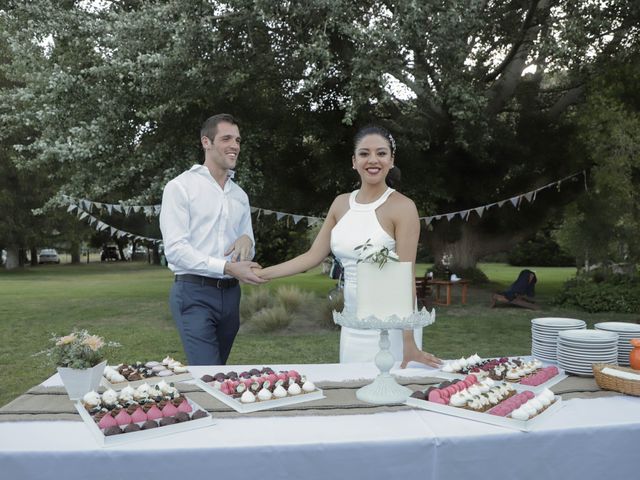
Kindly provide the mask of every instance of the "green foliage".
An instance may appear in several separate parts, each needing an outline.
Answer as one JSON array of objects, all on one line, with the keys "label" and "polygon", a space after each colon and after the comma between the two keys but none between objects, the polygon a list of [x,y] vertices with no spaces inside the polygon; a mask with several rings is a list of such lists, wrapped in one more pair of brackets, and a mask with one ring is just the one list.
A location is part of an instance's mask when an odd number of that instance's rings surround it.
[{"label": "green foliage", "polygon": [[314,324],[322,323],[321,319],[324,309],[322,305],[328,303],[323,299],[319,299],[311,293],[291,285],[283,285],[274,290],[263,288],[253,289],[243,296],[240,306],[241,324],[251,331],[266,332],[271,332],[285,329],[291,325],[294,320],[309,321]]},{"label": "green foliage", "polygon": [[627,56],[607,63],[592,85],[586,102],[577,111],[573,120],[580,128],[580,139],[593,166],[590,172],[589,191],[578,199],[566,212],[564,223],[557,235],[559,243],[585,264],[605,262],[640,262],[640,245],[637,240],[640,235],[640,189],[638,185],[640,178],[640,96],[635,88],[631,87],[640,81],[639,53],[633,52]]},{"label": "green foliage", "polygon": [[530,239],[519,243],[510,250],[508,254],[508,264],[516,266],[529,266],[533,265],[540,266],[575,266],[576,262],[575,258],[571,256],[561,249],[548,230],[543,230]]},{"label": "green foliage", "polygon": [[275,295],[281,305],[289,312],[299,312],[308,307],[315,299],[313,295],[308,292],[303,291],[298,288],[291,286],[285,286],[277,287]]},{"label": "green foliage", "polygon": [[269,308],[264,308],[259,311],[254,313],[251,318],[251,325],[256,331],[266,333],[284,329],[290,325],[293,320],[293,314],[280,304]]},{"label": "green foliage", "polygon": [[[64,193],[106,202],[158,203],[165,182],[203,158],[198,141],[199,124],[211,114],[229,110],[241,120],[243,147],[238,166],[238,182],[248,191],[253,205],[314,215],[325,213],[335,195],[358,185],[349,166],[355,127],[381,118],[398,139],[397,161],[405,179],[403,192],[415,200],[421,212],[439,213],[469,208],[525,191],[589,165],[575,139],[580,126],[563,118],[605,59],[616,58],[637,47],[635,0],[608,2],[491,2],[445,0],[281,2],[246,0],[219,2],[63,2],[44,0],[37,2],[14,2],[0,13],[1,70],[0,139],[20,169],[45,175],[49,189],[36,203],[56,206],[55,193]],[[560,202],[557,197],[542,197],[522,215],[488,212],[470,226],[483,234],[470,243],[470,263],[505,244],[492,241],[498,231],[513,236],[544,220]],[[436,260],[458,236],[436,226],[426,239]],[[288,237],[274,236],[275,254],[262,250],[258,258],[278,260],[289,256]],[[522,74],[531,63],[536,73]]]},{"label": "green foliage", "polygon": [[306,222],[302,221],[295,225],[291,219],[283,220],[277,220],[274,215],[268,216],[262,215],[257,218],[254,214],[253,221],[254,236],[256,241],[256,254],[254,260],[264,266],[280,263],[296,256],[302,253],[308,249],[311,243],[308,237],[307,226]]},{"label": "green foliage", "polygon": [[588,312],[616,312],[637,314],[640,310],[640,276],[631,277],[620,275],[614,275],[604,278],[578,277],[567,282],[557,297],[556,302],[561,305],[570,305],[578,307]]}]

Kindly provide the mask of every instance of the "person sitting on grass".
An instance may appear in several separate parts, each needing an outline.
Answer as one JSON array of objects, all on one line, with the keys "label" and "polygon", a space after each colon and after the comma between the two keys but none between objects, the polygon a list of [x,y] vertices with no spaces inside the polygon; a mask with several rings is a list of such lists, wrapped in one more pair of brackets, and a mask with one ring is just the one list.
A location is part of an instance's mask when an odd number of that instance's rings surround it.
[{"label": "person sitting on grass", "polygon": [[491,308],[493,308],[498,304],[509,304],[519,306],[525,308],[537,310],[540,308],[535,302],[534,298],[535,294],[535,285],[537,281],[536,273],[531,270],[526,269],[521,271],[516,281],[505,291],[492,294]]}]

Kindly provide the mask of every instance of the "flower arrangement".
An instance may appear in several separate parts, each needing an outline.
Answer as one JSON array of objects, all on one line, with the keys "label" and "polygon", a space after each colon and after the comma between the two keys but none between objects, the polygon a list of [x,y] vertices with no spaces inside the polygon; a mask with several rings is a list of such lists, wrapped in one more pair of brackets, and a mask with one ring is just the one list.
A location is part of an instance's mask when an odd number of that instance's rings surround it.
[{"label": "flower arrangement", "polygon": [[63,336],[52,335],[51,340],[54,345],[47,349],[37,353],[36,355],[46,355],[49,360],[58,367],[65,367],[77,369],[83,369],[90,368],[100,363],[104,358],[104,349],[108,347],[118,347],[121,345],[116,342],[106,342],[103,338],[96,335],[92,335],[86,330],[74,330],[70,334]]},{"label": "flower arrangement", "polygon": [[372,239],[368,239],[365,243],[354,248],[356,251],[360,250],[360,257],[357,262],[358,263],[365,262],[378,264],[380,269],[389,261],[398,262],[399,258],[396,253],[391,250],[387,247],[376,247],[369,241]]}]

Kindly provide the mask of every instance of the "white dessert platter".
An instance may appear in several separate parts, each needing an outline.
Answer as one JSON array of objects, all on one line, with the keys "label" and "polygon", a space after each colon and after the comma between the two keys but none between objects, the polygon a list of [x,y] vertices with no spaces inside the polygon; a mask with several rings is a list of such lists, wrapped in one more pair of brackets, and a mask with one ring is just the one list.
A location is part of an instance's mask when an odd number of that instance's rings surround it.
[{"label": "white dessert platter", "polygon": [[83,405],[81,401],[74,403],[76,409],[99,445],[103,447],[108,447],[120,445],[179,433],[209,426],[214,424],[212,416],[204,409],[187,397],[186,398],[192,409],[192,413],[201,410],[207,413],[207,417],[189,420],[189,421],[167,425],[149,429],[109,436],[105,436],[97,424]]},{"label": "white dessert platter", "polygon": [[401,318],[396,315],[392,315],[382,319],[372,315],[365,318],[358,318],[355,314],[333,311],[333,318],[335,323],[344,327],[367,330],[371,329],[380,330],[379,351],[375,357],[375,364],[380,371],[380,373],[371,384],[365,386],[356,391],[356,397],[360,400],[368,403],[385,405],[405,402],[412,393],[411,389],[398,384],[393,376],[389,373],[395,362],[394,358],[389,349],[390,345],[388,329],[408,329],[421,328],[432,324],[435,320],[435,308],[429,312],[423,306],[422,310],[417,311],[407,317]]},{"label": "white dessert platter", "polygon": [[[529,390],[536,394],[558,383],[568,377],[565,371],[559,368],[558,369],[558,374],[541,384],[536,386],[524,385],[519,382],[510,382],[507,380],[501,380],[513,386],[518,391]],[[461,373],[455,373],[445,372],[440,369],[433,375],[437,377],[448,379],[464,379],[467,374]],[[526,357],[508,357],[510,360],[515,359],[530,360]],[[543,367],[551,366],[551,364],[544,362]],[[494,358],[486,358],[485,360],[491,360]],[[554,362],[553,366],[555,366]]]},{"label": "white dessert platter", "polygon": [[478,412],[461,408],[418,399],[410,397],[406,402],[407,405],[423,409],[456,417],[484,423],[527,432],[532,430],[537,426],[563,407],[561,396],[555,396],[553,403],[543,411],[534,417],[526,421],[493,415],[483,412]]},{"label": "white dessert platter", "polygon": [[303,392],[297,395],[289,395],[286,397],[260,401],[256,399],[254,403],[244,403],[212,386],[200,379],[196,379],[195,384],[208,393],[236,411],[240,413],[249,413],[273,409],[286,406],[308,402],[325,398],[323,391],[317,387],[314,391],[307,393]]},{"label": "white dessert platter", "polygon": [[131,381],[126,380],[122,382],[112,383],[104,377],[102,376],[101,385],[108,389],[112,389],[118,391],[128,386],[135,388],[146,383],[153,386],[163,380],[172,383],[188,381],[193,379],[193,375],[189,372],[186,373],[182,373],[164,376],[155,376],[147,377],[141,380]]}]

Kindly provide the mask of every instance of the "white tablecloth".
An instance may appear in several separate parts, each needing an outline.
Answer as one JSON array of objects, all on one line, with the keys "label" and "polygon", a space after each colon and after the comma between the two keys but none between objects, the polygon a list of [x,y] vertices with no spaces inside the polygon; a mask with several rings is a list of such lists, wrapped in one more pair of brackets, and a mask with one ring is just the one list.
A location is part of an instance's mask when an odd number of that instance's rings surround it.
[{"label": "white tablecloth", "polygon": [[[83,422],[0,422],[0,476],[4,479],[119,479],[123,478],[186,479],[210,479],[283,478],[307,479],[360,478],[373,479],[418,478],[422,480],[471,478],[528,479],[603,479],[612,480],[637,478],[638,445],[640,441],[640,399],[626,396],[597,399],[575,399],[564,402],[564,407],[527,433],[461,419],[417,409],[402,412],[341,416],[314,416],[219,419],[211,427],[109,448],[99,447]],[[299,365],[271,366],[275,368],[294,368],[314,381],[371,378],[376,374],[374,365],[354,364],[350,365]],[[422,368],[392,371],[403,376],[429,375],[432,371]],[[194,375],[212,371],[212,367],[195,367]],[[44,382],[46,386],[60,385],[59,379],[55,376]],[[228,366],[238,372],[252,366]]]}]

